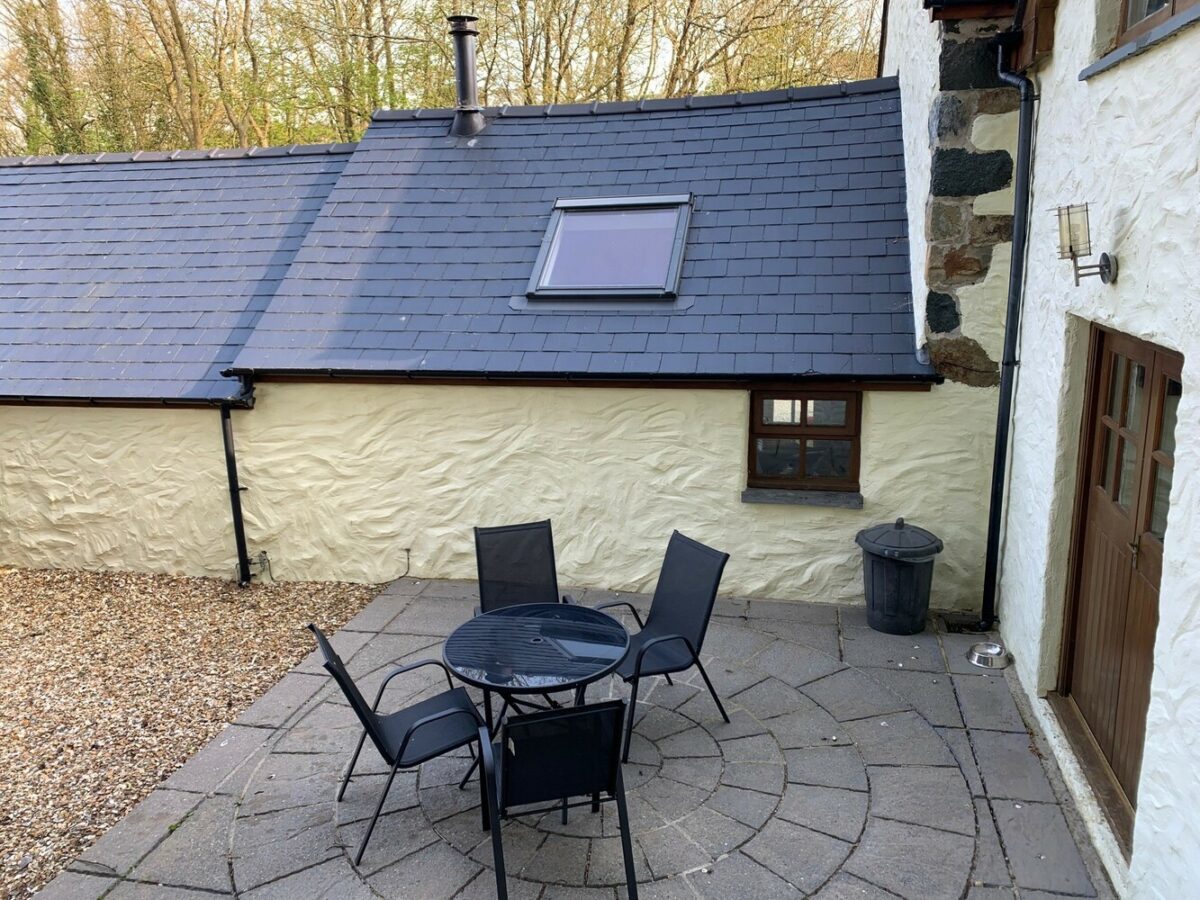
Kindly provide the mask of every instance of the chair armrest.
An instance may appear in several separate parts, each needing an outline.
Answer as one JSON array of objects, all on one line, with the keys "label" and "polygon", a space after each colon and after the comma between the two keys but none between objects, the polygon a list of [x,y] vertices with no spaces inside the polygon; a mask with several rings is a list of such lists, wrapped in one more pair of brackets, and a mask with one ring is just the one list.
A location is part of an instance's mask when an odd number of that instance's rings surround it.
[{"label": "chair armrest", "polygon": [[594,606],[593,609],[601,610],[614,607],[621,606],[627,607],[632,613],[640,628],[644,628],[644,623],[637,609],[629,601],[612,601]]},{"label": "chair armrest", "polygon": [[686,645],[694,660],[698,660],[698,655],[691,643],[685,636],[674,634],[657,636],[648,641],[641,646],[635,661],[634,670],[634,677],[640,676],[643,660],[648,650],[658,644],[675,641],[681,641]]},{"label": "chair armrest", "polygon": [[395,677],[422,667],[433,665],[441,668],[446,676],[448,688],[452,690],[454,686],[449,669],[443,661],[427,658],[395,668],[384,678],[378,690],[372,709],[376,710],[386,687]]},{"label": "chair armrest", "polygon": [[481,767],[484,774],[489,781],[494,781],[495,765],[492,738],[485,724],[479,727],[479,736],[481,763]]},{"label": "chair armrest", "polygon": [[475,725],[479,725],[481,720],[479,716],[472,706],[470,710],[462,708],[446,709],[421,718],[406,729],[396,756],[397,761],[402,760],[406,749],[412,737],[419,729],[442,719],[460,715],[469,717]]}]

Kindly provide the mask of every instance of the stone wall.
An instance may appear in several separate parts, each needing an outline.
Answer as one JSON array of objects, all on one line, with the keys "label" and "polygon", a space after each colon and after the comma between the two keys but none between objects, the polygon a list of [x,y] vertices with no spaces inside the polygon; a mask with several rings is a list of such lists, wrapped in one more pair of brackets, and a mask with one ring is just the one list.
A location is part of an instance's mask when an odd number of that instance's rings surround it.
[{"label": "stone wall", "polygon": [[932,163],[924,226],[926,243],[925,280],[928,287],[922,330],[932,364],[948,379],[986,388],[998,384],[1012,229],[1012,192],[1018,93],[999,81],[994,37],[1007,23],[1003,20],[937,23],[941,38],[938,66],[939,90],[930,108],[928,137]]}]

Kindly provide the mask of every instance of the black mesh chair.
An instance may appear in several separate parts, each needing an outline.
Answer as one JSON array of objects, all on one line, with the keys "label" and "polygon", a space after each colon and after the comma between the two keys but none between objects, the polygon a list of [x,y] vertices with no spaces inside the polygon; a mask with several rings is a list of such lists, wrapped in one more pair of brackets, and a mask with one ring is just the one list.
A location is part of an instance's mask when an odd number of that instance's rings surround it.
[{"label": "black mesh chair", "polygon": [[[551,521],[544,521],[506,526],[474,528],[475,537],[480,603],[477,612],[488,612],[505,607],[534,603],[576,602],[570,595],[559,595]],[[506,696],[500,714],[501,718],[509,706],[532,709],[540,706]],[[556,705],[547,693],[542,695],[550,706]],[[489,697],[486,701],[490,716],[491,702]]]},{"label": "black mesh chair", "polygon": [[485,612],[514,605],[538,603],[574,602],[568,595],[559,596],[551,522],[546,520],[534,523],[474,529],[480,597],[480,611]]},{"label": "black mesh chair", "polygon": [[[396,668],[385,677],[379,688],[374,703],[369,707],[348,673],[343,662],[320,629],[311,623],[308,628],[312,631],[324,659],[324,665],[340,687],[364,728],[337,794],[338,802],[342,800],[365,741],[368,736],[391,770],[355,858],[355,865],[360,863],[397,771],[417,766],[428,760],[477,741],[482,719],[464,688],[453,686],[449,670],[442,662],[428,658]],[[397,676],[430,665],[440,667],[446,675],[448,690],[394,713],[380,716],[376,711],[387,685]],[[483,815],[484,827],[488,824],[486,809]]]},{"label": "black mesh chair", "polygon": [[[625,703],[619,700],[592,705],[547,711],[511,718],[501,726],[496,744],[491,744],[484,728],[479,730],[484,776],[481,780],[482,806],[488,815],[499,900],[508,900],[500,819],[509,808],[534,804],[548,805],[518,813],[523,816],[561,810],[565,819],[567,808],[590,805],[593,813],[598,812],[600,802],[614,801],[617,807],[629,900],[638,898],[626,802],[619,758]],[[569,803],[573,797],[587,798]]]},{"label": "black mesh chair", "polygon": [[729,556],[674,531],[670,539],[648,616],[644,623],[634,605],[623,600],[598,605],[598,609],[625,606],[632,612],[641,630],[631,636],[628,652],[615,672],[632,686],[622,758],[627,761],[640,678],[653,675],[664,675],[670,681],[670,673],[683,671],[696,665],[724,720],[729,723],[729,718],[700,660],[700,654],[723,571]]}]

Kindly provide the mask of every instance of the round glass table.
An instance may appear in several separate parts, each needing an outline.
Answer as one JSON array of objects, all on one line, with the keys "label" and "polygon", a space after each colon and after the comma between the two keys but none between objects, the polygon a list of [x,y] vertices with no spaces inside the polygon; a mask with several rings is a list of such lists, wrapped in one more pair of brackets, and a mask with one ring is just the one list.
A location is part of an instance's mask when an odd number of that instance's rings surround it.
[{"label": "round glass table", "polygon": [[502,694],[545,693],[581,688],[611,673],[625,656],[629,643],[629,633],[615,618],[601,611],[566,603],[514,605],[476,616],[457,628],[445,641],[443,655],[445,663],[462,680],[477,687]]}]

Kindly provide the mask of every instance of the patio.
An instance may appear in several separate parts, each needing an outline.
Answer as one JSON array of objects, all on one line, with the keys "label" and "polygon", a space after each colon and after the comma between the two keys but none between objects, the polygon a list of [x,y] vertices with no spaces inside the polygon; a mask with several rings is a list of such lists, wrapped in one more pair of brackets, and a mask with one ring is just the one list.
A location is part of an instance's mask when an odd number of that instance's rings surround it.
[{"label": "patio", "polygon": [[[644,682],[626,778],[641,897],[965,898],[974,899],[1112,896],[1051,768],[1045,765],[1005,678],[973,668],[962,658],[973,637],[931,630],[907,639],[869,631],[862,608],[721,598],[702,654],[733,721],[723,724],[695,669],[672,686],[657,677]],[[495,895],[490,843],[479,825],[477,780],[458,790],[467,751],[398,776],[361,868],[350,864],[385,774],[378,757],[364,764],[341,804],[334,802],[339,776],[360,733],[358,722],[314,653],[48,885],[42,897],[288,898],[329,897],[487,898]],[[625,894],[614,812],[607,804],[597,816],[580,808],[564,826],[556,813],[503,826],[512,897],[613,900]],[[440,654],[441,639],[470,616],[477,597],[474,583],[403,579],[389,586],[332,640],[368,696],[393,663]],[[395,708],[438,688],[439,671],[427,670],[394,683],[384,707]],[[591,701],[626,689],[612,678],[589,690]],[[575,593],[585,605],[619,597],[590,589]],[[644,610],[649,598],[622,594]]]}]

